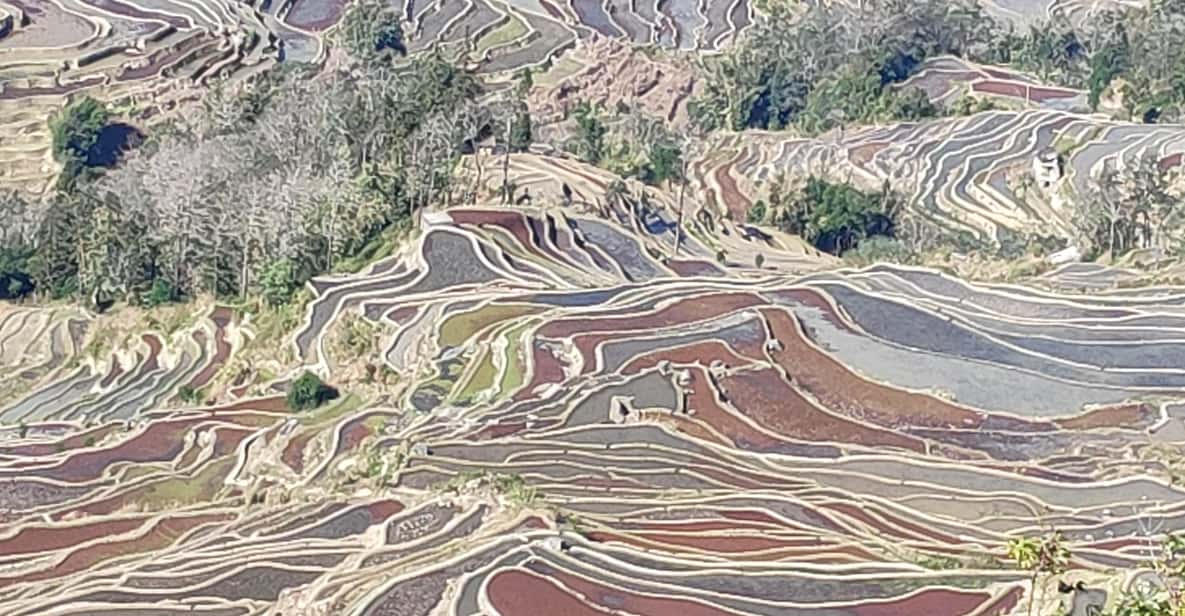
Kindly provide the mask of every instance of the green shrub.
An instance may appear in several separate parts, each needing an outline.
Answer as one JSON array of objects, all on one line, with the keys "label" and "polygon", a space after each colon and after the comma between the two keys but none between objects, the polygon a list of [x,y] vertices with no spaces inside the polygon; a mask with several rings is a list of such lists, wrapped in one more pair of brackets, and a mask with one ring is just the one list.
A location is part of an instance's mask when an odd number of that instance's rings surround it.
[{"label": "green shrub", "polygon": [[761,224],[765,221],[767,214],[767,206],[764,200],[759,199],[750,207],[746,213],[746,221],[751,224]]},{"label": "green shrub", "polygon": [[33,255],[33,249],[25,247],[15,246],[13,247],[0,247],[0,299],[15,299],[23,297],[33,292],[34,286],[30,265],[30,259]]},{"label": "green shrub", "polygon": [[883,236],[876,236],[862,241],[854,248],[844,253],[844,260],[859,267],[881,262],[900,264],[910,264],[916,262],[917,256],[907,245],[896,239]]},{"label": "green shrub", "polygon": [[157,278],[153,282],[148,292],[143,296],[142,301],[145,306],[150,307],[154,307],[179,300],[179,294],[175,288],[168,282],[161,278]]},{"label": "green shrub", "polygon": [[268,265],[264,271],[260,282],[262,289],[262,295],[267,304],[274,307],[287,303],[295,292],[300,286],[296,264],[292,260],[284,258],[275,261]]},{"label": "green shrub", "polygon": [[314,409],[337,397],[338,393],[335,389],[323,383],[317,375],[309,371],[305,372],[293,382],[287,394],[287,404],[292,411],[302,411]]},{"label": "green shrub", "polygon": [[50,120],[50,128],[52,139],[52,151],[54,158],[65,166],[61,182],[65,188],[71,186],[76,178],[84,173],[87,168],[95,164],[101,134],[108,124],[110,117],[108,110],[100,103],[93,98],[87,97],[69,105]]},{"label": "green shrub", "polygon": [[202,396],[201,391],[188,385],[182,385],[178,391],[178,398],[188,404],[197,404],[200,400]]}]

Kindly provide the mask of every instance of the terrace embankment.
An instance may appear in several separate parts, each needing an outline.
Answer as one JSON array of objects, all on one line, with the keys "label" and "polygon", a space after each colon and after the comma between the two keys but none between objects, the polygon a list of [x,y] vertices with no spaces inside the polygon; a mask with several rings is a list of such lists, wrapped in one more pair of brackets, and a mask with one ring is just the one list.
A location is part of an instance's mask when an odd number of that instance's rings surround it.
[{"label": "terrace embankment", "polygon": [[[1182,529],[1185,492],[1167,479],[1181,471],[1159,448],[1181,445],[1185,371],[1134,351],[1142,346],[1175,353],[1182,310],[1179,291],[1061,294],[1036,286],[971,284],[931,270],[887,266],[822,273],[800,253],[763,268],[719,263],[710,276],[669,267],[670,229],[605,203],[547,208],[464,208],[431,212],[414,242],[372,269],[310,283],[313,300],[286,341],[292,361],[265,379],[240,364],[254,333],[252,319],[224,308],[207,311],[184,323],[105,338],[103,326],[58,352],[64,358],[0,411],[14,426],[0,431],[0,612],[22,616],[46,613],[363,614],[607,614],[782,615],[1007,614],[1031,592],[1025,574],[1004,568],[996,557],[1005,541],[1051,523],[1066,534],[1078,573],[1138,565],[1141,528]],[[21,309],[0,312],[0,355],[6,375],[26,370],[14,349],[37,349],[25,327],[65,342],[71,314]],[[277,392],[306,368],[347,389],[344,397],[313,411],[293,415]],[[346,373],[335,349],[343,328],[366,333],[370,376]],[[696,231],[674,253],[673,260],[715,262],[711,236]],[[202,401],[183,402],[182,387],[205,389]],[[523,155],[510,161],[527,169],[536,161]],[[87,361],[64,363],[87,347]]]}]

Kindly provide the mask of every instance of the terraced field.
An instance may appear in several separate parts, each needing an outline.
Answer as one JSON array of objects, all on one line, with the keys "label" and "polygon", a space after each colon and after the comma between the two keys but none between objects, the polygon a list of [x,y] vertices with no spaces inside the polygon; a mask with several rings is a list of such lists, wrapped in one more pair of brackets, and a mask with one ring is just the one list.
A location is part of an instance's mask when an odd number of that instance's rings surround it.
[{"label": "terraced field", "polygon": [[[245,395],[285,386],[244,380],[200,406],[175,400],[181,385],[202,389],[252,336],[250,320],[220,308],[171,334],[149,333],[104,361],[68,359],[91,342],[86,316],[10,309],[0,317],[0,352],[7,374],[23,375],[20,357],[29,357],[29,393],[0,409],[8,424],[0,444],[0,612],[7,614],[499,614],[843,614],[1007,614],[1027,599],[1027,577],[1002,565],[1004,541],[1056,525],[1073,549],[1072,577],[1140,563],[1148,527],[1163,532],[1185,528],[1185,491],[1166,479],[1175,472],[1155,452],[1184,440],[1185,288],[1061,295],[1044,289],[1049,281],[1101,280],[1124,273],[1067,267],[1029,285],[968,284],[932,270],[895,267],[822,271],[805,256],[785,257],[777,270],[714,260],[714,248],[695,233],[670,257],[670,229],[604,203],[557,209],[470,207],[427,213],[417,241],[356,275],[313,280],[313,299],[290,342],[297,365],[317,370],[332,384],[345,376],[330,357],[337,330],[356,319],[378,328],[374,361],[400,377],[377,397],[346,396],[321,410],[291,416],[280,397]],[[36,323],[51,351],[34,354],[18,323]],[[544,177],[539,159],[515,157],[518,177]]]},{"label": "terraced field", "polygon": [[[1185,147],[1185,130],[1179,125],[1152,125],[1114,121],[1050,108],[1009,111],[991,111],[960,118],[857,128],[814,138],[798,138],[779,133],[750,132],[717,136],[709,154],[695,166],[699,185],[709,203],[730,210],[738,220],[752,203],[765,196],[779,173],[789,178],[810,174],[846,179],[876,190],[886,181],[906,196],[910,209],[946,232],[964,231],[993,240],[1003,230],[1071,236],[1072,198],[1090,193],[1093,179],[1105,168],[1132,165],[1145,157],[1155,157],[1164,169],[1178,164]],[[1032,169],[1036,157],[1055,150],[1064,151],[1063,180],[1046,189],[1035,184]],[[936,83],[935,92],[946,92],[949,84]],[[1016,82],[979,80],[976,84]],[[926,79],[934,73],[922,73],[917,79]]]},{"label": "terraced field", "polygon": [[316,31],[337,22],[343,4],[313,0],[257,3],[172,0],[6,0],[0,7],[0,39],[0,126],[7,138],[0,142],[0,184],[37,193],[47,190],[58,170],[49,151],[47,120],[71,98],[89,95],[112,104],[115,110],[135,122],[147,122],[175,109],[181,102],[199,97],[204,86],[228,80],[240,80],[283,61],[317,62],[325,53]]}]

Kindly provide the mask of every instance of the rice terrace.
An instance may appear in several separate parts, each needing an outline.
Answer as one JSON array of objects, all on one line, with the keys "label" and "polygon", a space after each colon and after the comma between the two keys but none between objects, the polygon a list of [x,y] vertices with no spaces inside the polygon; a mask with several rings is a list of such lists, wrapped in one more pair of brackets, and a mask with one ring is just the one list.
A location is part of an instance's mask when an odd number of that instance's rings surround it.
[{"label": "rice terrace", "polygon": [[1185,0],[0,0],[0,616],[1185,616]]}]

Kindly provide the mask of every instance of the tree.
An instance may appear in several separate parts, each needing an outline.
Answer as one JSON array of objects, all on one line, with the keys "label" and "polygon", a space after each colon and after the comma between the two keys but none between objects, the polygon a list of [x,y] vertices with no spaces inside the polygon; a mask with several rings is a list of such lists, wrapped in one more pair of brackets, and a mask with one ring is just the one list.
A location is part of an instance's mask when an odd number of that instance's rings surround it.
[{"label": "tree", "polygon": [[299,288],[300,284],[297,269],[291,259],[281,258],[270,263],[264,271],[260,281],[263,298],[268,305],[278,306],[288,302],[294,292]]},{"label": "tree", "polygon": [[381,63],[355,65],[347,72],[329,72],[311,80],[298,72],[221,92],[222,101],[202,108],[91,184],[63,208],[55,206],[39,225],[33,282],[52,277],[56,289],[66,280],[87,293],[99,289],[134,300],[144,296],[159,277],[177,296],[262,294],[270,304],[286,301],[311,276],[336,268],[343,260],[373,249],[386,231],[409,223],[412,213],[437,200],[451,199],[452,171],[465,147],[470,149],[491,121],[488,110],[474,101],[481,90],[474,76],[431,53],[400,69]]},{"label": "tree", "polygon": [[33,278],[30,272],[30,260],[33,254],[32,248],[28,246],[16,245],[0,246],[0,299],[18,299],[30,294],[34,290]]},{"label": "tree", "polygon": [[[897,214],[897,199],[886,185],[878,193],[865,193],[848,184],[835,184],[811,175],[800,190],[788,201],[775,222],[785,232],[796,234],[822,250],[839,255],[855,247],[867,236],[892,236]],[[783,199],[778,195],[779,203]]]},{"label": "tree", "polygon": [[58,193],[51,201],[35,233],[35,251],[28,261],[28,267],[35,287],[55,298],[63,298],[75,295],[80,290],[79,275],[81,251],[87,231],[86,222],[90,216],[91,201],[78,195]]},{"label": "tree", "polygon": [[287,405],[294,411],[302,411],[314,409],[339,396],[336,390],[323,383],[317,375],[309,371],[305,371],[292,383],[287,395]]},{"label": "tree", "polygon": [[343,19],[339,30],[344,46],[353,58],[364,63],[389,63],[393,54],[402,55],[406,54],[401,23],[398,14],[391,4],[380,0],[359,0],[350,7]]},{"label": "tree", "polygon": [[654,185],[658,185],[671,180],[681,179],[683,170],[682,152],[678,145],[670,143],[653,143],[650,147],[647,168],[641,179],[646,182]]},{"label": "tree", "polygon": [[746,221],[751,224],[763,224],[767,216],[767,206],[764,200],[759,199],[750,207],[746,213]]},{"label": "tree", "polygon": [[596,108],[585,101],[581,101],[576,107],[573,113],[577,126],[576,139],[574,146],[576,153],[589,163],[596,164],[600,162],[604,154],[604,143],[607,130]]},{"label": "tree", "polygon": [[533,128],[527,101],[530,90],[534,84],[532,74],[528,67],[520,71],[517,84],[514,89],[513,120],[508,141],[511,150],[517,152],[525,152],[533,141]]},{"label": "tree", "polygon": [[1032,616],[1038,579],[1043,575],[1056,575],[1064,572],[1068,566],[1071,556],[1070,552],[1064,544],[1064,538],[1060,532],[1054,531],[1042,537],[1021,537],[1009,540],[1006,547],[1008,556],[1019,568],[1030,572],[1030,589],[1027,610],[1027,615]]},{"label": "tree", "polygon": [[818,132],[837,122],[881,119],[894,112],[916,115],[927,110],[913,93],[895,105],[891,85],[908,79],[927,57],[944,54],[978,57],[990,48],[991,20],[974,0],[868,0],[857,3],[811,3],[806,12],[779,5],[743,39],[718,59],[705,60],[708,75],[702,92],[692,100],[688,110],[697,124],[708,129],[724,128],[738,130],[748,127],[778,130],[792,125]]},{"label": "tree", "polygon": [[63,165],[63,181],[65,186],[72,186],[75,179],[85,172],[86,168],[97,165],[99,154],[100,137],[109,122],[110,114],[104,106],[93,98],[86,97],[68,105],[50,120],[50,129],[52,140],[52,150],[54,158]]},{"label": "tree", "polygon": [[1114,257],[1135,248],[1146,247],[1168,248],[1185,228],[1185,221],[1181,217],[1182,202],[1173,193],[1172,186],[1178,181],[1174,171],[1162,169],[1156,156],[1148,155],[1120,169],[1107,165],[1092,182],[1092,190],[1076,200],[1074,221],[1081,241],[1097,250],[1107,249]]}]

